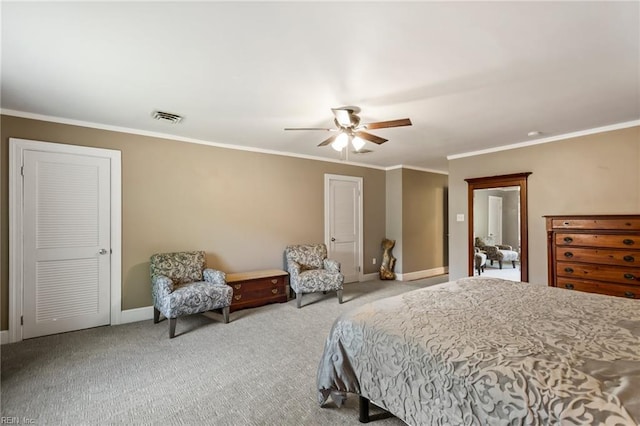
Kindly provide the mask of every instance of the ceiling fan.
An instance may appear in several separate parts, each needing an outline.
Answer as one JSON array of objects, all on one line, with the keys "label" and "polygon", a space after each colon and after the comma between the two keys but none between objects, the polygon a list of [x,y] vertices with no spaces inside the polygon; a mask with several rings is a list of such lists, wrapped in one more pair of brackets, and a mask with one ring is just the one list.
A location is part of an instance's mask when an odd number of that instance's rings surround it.
[{"label": "ceiling fan", "polygon": [[334,122],[338,128],[286,128],[283,130],[320,130],[334,132],[336,133],[319,144],[318,146],[325,146],[330,144],[336,151],[342,151],[351,142],[355,150],[359,152],[364,146],[367,140],[380,145],[388,140],[364,131],[368,130],[395,127],[408,126],[412,125],[411,120],[408,118],[363,124],[360,124],[360,118],[358,115],[361,111],[359,107],[353,106],[344,106],[331,109],[334,115]]}]

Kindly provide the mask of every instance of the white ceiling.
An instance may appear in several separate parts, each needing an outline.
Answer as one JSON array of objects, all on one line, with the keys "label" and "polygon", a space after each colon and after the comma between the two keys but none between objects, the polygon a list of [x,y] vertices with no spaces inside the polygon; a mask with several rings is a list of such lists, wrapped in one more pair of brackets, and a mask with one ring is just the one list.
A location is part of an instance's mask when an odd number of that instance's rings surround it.
[{"label": "white ceiling", "polygon": [[[78,122],[175,136],[180,139],[225,144],[339,160],[340,154],[327,147],[316,147],[329,134],[319,131],[283,131],[285,127],[334,127],[330,107],[359,105],[363,123],[410,117],[414,126],[370,131],[390,140],[381,146],[366,143],[375,152],[350,156],[351,161],[381,167],[404,166],[447,171],[446,156],[531,141],[529,131],[542,131],[541,139],[640,119],[640,2],[355,2],[349,3],[331,2],[211,2],[43,3],[2,1],[2,79],[1,108],[5,114],[52,117],[68,122]],[[153,109],[184,115],[183,123],[175,125],[151,119]]]}]

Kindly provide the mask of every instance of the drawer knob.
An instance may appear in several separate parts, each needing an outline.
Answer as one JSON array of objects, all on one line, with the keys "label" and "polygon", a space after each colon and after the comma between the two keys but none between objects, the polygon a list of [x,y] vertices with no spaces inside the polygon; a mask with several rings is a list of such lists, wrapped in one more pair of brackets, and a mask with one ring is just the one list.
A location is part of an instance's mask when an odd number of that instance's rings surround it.
[{"label": "drawer knob", "polygon": [[564,222],[563,223],[564,226],[569,226],[570,224],[570,222],[566,221]]},{"label": "drawer knob", "polygon": [[235,294],[234,299],[237,301],[241,300],[242,296],[243,295],[236,295]]},{"label": "drawer knob", "polygon": [[279,288],[275,288],[270,291],[274,294],[277,294],[279,290],[277,289]]},{"label": "drawer knob", "polygon": [[624,261],[630,262],[634,262],[635,260],[633,256],[627,255],[623,257]]},{"label": "drawer knob", "polygon": [[567,267],[565,269],[564,267],[564,271],[568,273],[572,273],[574,272],[573,268]]},{"label": "drawer knob", "polygon": [[574,288],[574,285],[570,283],[566,284],[565,283],[565,288],[571,290],[575,289]]},{"label": "drawer knob", "polygon": [[564,240],[565,243],[571,243],[573,242],[573,238],[569,237],[565,237]]},{"label": "drawer knob", "polygon": [[276,279],[272,279],[271,282],[273,284],[277,284],[278,282],[278,280]]},{"label": "drawer knob", "polygon": [[624,239],[623,242],[623,244],[628,245],[632,245],[634,244],[634,240],[630,239]]},{"label": "drawer knob", "polygon": [[626,291],[624,294],[625,297],[630,298],[635,298],[635,294],[634,293],[630,291]]},{"label": "drawer knob", "polygon": [[624,273],[624,278],[630,280],[635,280],[636,277],[633,274],[627,273],[625,275]]},{"label": "drawer knob", "polygon": [[241,289],[242,285],[240,284],[236,284],[235,283],[234,288],[237,290]]},{"label": "drawer knob", "polygon": [[569,258],[573,257],[573,253],[571,252],[565,252],[564,255],[565,257]]}]

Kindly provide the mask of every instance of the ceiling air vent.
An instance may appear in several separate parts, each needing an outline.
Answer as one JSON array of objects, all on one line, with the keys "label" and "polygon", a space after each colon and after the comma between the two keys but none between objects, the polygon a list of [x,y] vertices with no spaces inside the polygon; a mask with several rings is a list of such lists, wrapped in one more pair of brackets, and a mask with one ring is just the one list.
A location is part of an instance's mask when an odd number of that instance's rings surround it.
[{"label": "ceiling air vent", "polygon": [[183,117],[179,115],[166,112],[159,111],[155,111],[152,113],[152,117],[157,120],[161,121],[165,121],[170,123],[175,124],[179,123],[183,118]]}]

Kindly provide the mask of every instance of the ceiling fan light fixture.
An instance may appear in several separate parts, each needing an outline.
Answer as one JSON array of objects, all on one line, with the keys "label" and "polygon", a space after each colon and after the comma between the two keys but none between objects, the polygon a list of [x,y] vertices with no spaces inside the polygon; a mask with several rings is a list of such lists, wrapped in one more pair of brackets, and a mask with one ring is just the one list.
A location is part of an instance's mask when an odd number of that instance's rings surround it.
[{"label": "ceiling fan light fixture", "polygon": [[354,136],[352,139],[352,144],[355,150],[358,151],[359,151],[365,146],[366,142],[361,138],[357,136]]},{"label": "ceiling fan light fixture", "polygon": [[331,144],[332,148],[337,151],[341,151],[348,145],[349,141],[349,136],[345,133],[341,133]]}]

